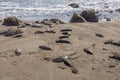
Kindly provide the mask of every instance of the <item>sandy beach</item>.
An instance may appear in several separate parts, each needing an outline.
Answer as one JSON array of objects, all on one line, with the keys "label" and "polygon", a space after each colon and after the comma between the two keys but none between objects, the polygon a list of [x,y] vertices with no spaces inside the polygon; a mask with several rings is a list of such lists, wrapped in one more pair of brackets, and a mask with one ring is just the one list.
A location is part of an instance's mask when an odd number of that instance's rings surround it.
[{"label": "sandy beach", "polygon": [[[14,35],[10,36],[0,35],[0,80],[119,80],[120,78],[120,21],[116,20],[102,23],[92,23],[88,22],[82,23],[77,23],[57,24],[53,24],[50,26],[40,23],[36,23],[40,25],[42,25],[37,27],[26,25],[24,27],[20,27],[18,28],[24,32],[20,35]],[[17,29],[15,28],[19,26],[6,26],[1,24],[4,22],[0,22],[0,31],[5,31],[12,28],[13,29]],[[18,55],[16,51],[16,49],[20,49],[20,54]],[[64,41],[59,41],[59,40],[63,40]],[[30,23],[32,22],[27,22]],[[61,61],[58,60],[60,59]]]}]

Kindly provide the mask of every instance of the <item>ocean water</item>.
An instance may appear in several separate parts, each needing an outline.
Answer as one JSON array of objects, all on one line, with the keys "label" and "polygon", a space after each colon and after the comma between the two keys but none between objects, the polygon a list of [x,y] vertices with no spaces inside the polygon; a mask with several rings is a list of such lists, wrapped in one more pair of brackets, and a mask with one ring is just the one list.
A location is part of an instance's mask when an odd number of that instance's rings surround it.
[{"label": "ocean water", "polygon": [[[63,20],[67,22],[68,22],[73,14],[74,13],[80,13],[84,10],[89,9],[95,9],[96,11],[100,11],[99,15],[100,14],[103,14],[100,17],[101,21],[105,17],[113,19],[118,19],[120,17],[120,13],[115,11],[115,9],[120,8],[120,0],[0,0],[0,19],[2,19],[8,16],[15,16],[20,18],[24,20],[28,20],[32,21],[52,18],[58,18]],[[67,4],[73,3],[74,3],[74,2],[79,4],[81,6],[78,8],[72,8]],[[105,5],[109,6],[109,8],[105,8]],[[114,12],[110,13],[108,12],[112,10],[112,11]]]}]

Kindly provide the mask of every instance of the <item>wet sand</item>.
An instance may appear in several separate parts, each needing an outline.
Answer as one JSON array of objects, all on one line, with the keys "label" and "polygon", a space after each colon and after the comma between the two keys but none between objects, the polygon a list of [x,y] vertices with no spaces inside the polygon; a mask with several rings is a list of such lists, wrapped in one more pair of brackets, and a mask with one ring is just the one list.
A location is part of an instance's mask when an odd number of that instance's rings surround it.
[{"label": "wet sand", "polygon": [[[11,35],[11,37],[7,37],[2,35],[0,35],[0,80],[119,80],[120,78],[120,63],[119,59],[111,58],[109,57],[116,54],[120,56],[120,46],[111,44],[104,44],[106,41],[111,40],[116,41],[116,42],[120,41],[120,21],[109,21],[111,22],[99,23],[87,23],[89,22],[83,23],[77,23],[57,24],[53,24],[51,29],[55,31],[57,33],[50,33],[44,32],[44,34],[35,34],[36,31],[44,31],[48,29],[48,25],[43,25],[43,27],[41,28],[36,28],[28,26],[21,28],[24,32],[22,37],[13,38]],[[78,71],[78,73],[74,74],[71,70],[71,68],[63,63],[64,62],[58,63],[52,62],[52,59],[54,59],[61,56],[67,56],[70,55],[71,59],[69,59],[69,61]],[[64,39],[68,41],[71,43],[56,43],[56,41],[59,37],[63,35],[60,30],[62,30],[63,29],[72,29],[72,31],[70,31],[71,35],[66,39]],[[49,47],[53,50],[43,50],[39,48],[40,45],[44,45]],[[1,21],[0,23],[0,30],[6,30],[10,28],[12,27],[3,26]],[[20,48],[22,50],[22,54],[18,56],[15,53],[16,48]],[[89,51],[93,54],[91,55],[83,50],[85,49],[85,48],[89,49]],[[98,35],[96,37],[96,34],[100,34],[104,36],[102,37]]]}]

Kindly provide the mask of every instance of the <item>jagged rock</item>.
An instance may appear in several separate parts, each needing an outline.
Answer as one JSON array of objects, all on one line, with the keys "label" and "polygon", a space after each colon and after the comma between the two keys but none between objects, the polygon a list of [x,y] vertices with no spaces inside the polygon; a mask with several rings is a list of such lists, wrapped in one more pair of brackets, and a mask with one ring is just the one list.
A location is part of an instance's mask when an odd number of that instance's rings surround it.
[{"label": "jagged rock", "polygon": [[88,54],[93,55],[93,53],[90,49],[86,48],[84,48],[84,51]]},{"label": "jagged rock", "polygon": [[35,23],[37,24],[32,24],[31,27],[38,28],[42,28],[43,26],[39,24]]},{"label": "jagged rock", "polygon": [[91,22],[98,22],[98,18],[96,14],[95,10],[85,10],[80,14],[86,21]]},{"label": "jagged rock", "polygon": [[10,26],[18,26],[23,22],[21,20],[15,17],[6,17],[8,18],[4,18],[4,20],[3,25]]},{"label": "jagged rock", "polygon": [[67,6],[71,6],[73,8],[79,8],[79,4],[76,3],[72,3]]},{"label": "jagged rock", "polygon": [[88,22],[79,14],[74,13],[70,21],[70,23],[74,23],[83,22]]},{"label": "jagged rock", "polygon": [[45,46],[39,46],[40,49],[47,50],[53,50],[49,47]]},{"label": "jagged rock", "polygon": [[15,54],[18,56],[22,54],[22,50],[19,48],[18,47],[15,51]]},{"label": "jagged rock", "polygon": [[97,33],[96,36],[103,38],[105,36],[103,34]]},{"label": "jagged rock", "polygon": [[0,32],[0,34],[4,35],[5,36],[11,36],[23,33],[23,31],[19,28],[10,28],[10,29]]}]

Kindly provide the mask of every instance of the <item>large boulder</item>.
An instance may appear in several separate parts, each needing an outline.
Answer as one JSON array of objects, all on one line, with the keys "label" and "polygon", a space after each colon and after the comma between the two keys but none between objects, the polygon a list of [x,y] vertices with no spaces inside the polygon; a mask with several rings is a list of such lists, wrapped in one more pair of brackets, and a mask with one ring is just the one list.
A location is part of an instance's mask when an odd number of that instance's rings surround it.
[{"label": "large boulder", "polygon": [[98,22],[98,18],[96,14],[95,10],[85,10],[80,14],[84,19],[85,17],[85,21],[86,20],[89,22]]},{"label": "large boulder", "polygon": [[71,6],[73,8],[79,8],[79,4],[76,3],[72,3],[67,6]]},{"label": "large boulder", "polygon": [[4,20],[3,25],[10,26],[18,26],[23,22],[21,20],[15,17],[6,17],[8,18],[4,18]]},{"label": "large boulder", "polygon": [[70,21],[70,23],[74,23],[83,22],[88,22],[79,14],[74,13]]}]

